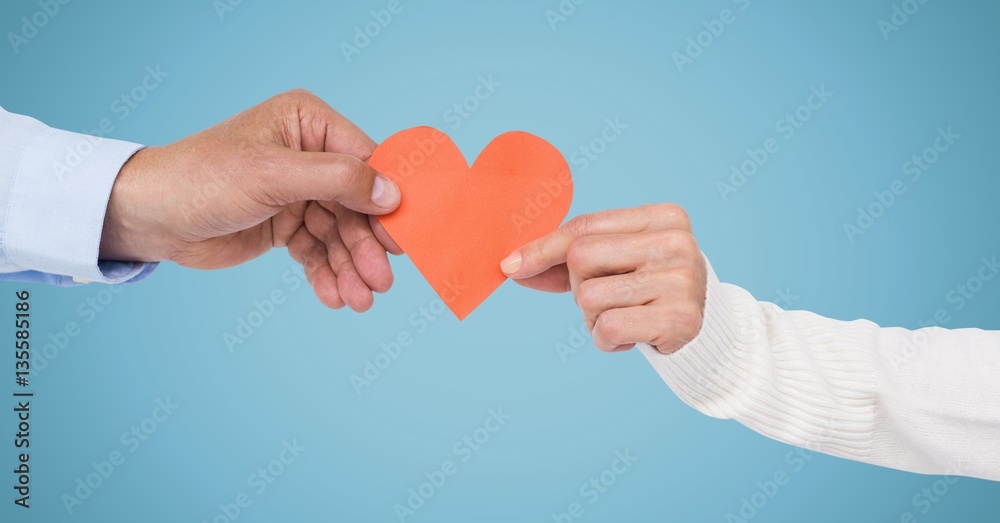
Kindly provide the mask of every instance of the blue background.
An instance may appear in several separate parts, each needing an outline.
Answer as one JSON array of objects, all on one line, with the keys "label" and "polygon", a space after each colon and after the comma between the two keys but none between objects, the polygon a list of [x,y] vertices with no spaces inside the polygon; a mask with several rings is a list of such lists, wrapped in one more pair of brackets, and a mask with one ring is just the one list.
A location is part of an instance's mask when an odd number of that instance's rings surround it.
[{"label": "blue background", "polygon": [[[943,307],[952,314],[948,327],[1000,328],[1000,282],[990,283],[960,312],[945,300],[949,291],[975,274],[982,256],[997,254],[998,52],[1000,3],[930,1],[885,40],[876,23],[891,17],[893,1],[801,2],[679,2],[585,2],[553,29],[545,14],[558,2],[402,2],[403,10],[349,63],[340,49],[389,2],[246,1],[221,15],[210,0],[164,2],[70,2],[15,53],[13,46],[0,47],[0,105],[61,128],[82,132],[111,117],[117,127],[110,137],[150,144],[169,144],[289,88],[304,87],[321,96],[379,140],[402,128],[429,124],[446,130],[470,158],[504,130],[523,129],[552,140],[568,157],[600,136],[606,119],[618,117],[629,128],[585,169],[574,161],[576,192],[571,215],[659,201],[676,201],[689,209],[703,249],[723,280],[742,285],[763,301],[779,300],[778,289],[797,296],[787,305],[842,319],[867,318],[884,325],[914,327]],[[791,478],[752,518],[761,521],[897,521],[908,511],[919,521],[997,521],[1000,484],[962,478],[933,505],[916,505],[913,497],[939,480],[817,455],[798,471],[787,458],[792,448],[769,440],[733,422],[706,418],[679,402],[637,351],[608,356],[587,345],[562,361],[555,345],[569,343],[581,320],[569,296],[538,295],[508,283],[461,324],[446,311],[420,333],[410,318],[434,302],[435,294],[405,257],[393,260],[397,284],[366,314],[327,310],[295,276],[287,253],[278,250],[242,267],[209,273],[163,264],[148,281],[115,292],[94,285],[71,289],[2,284],[2,310],[13,311],[13,290],[30,288],[36,346],[76,321],[82,331],[32,376],[32,508],[27,512],[11,504],[12,473],[3,473],[2,521],[211,521],[243,491],[253,499],[237,521],[399,521],[393,508],[448,458],[459,469],[408,521],[548,521],[576,501],[584,507],[579,521],[726,521],[779,470]],[[962,138],[865,233],[850,243],[842,226],[903,175],[903,163],[933,144],[938,128],[951,126]],[[349,380],[402,331],[416,340],[359,396]],[[723,200],[716,185],[770,137],[781,147],[736,193]],[[126,461],[69,515],[61,498],[115,449]],[[245,342],[230,353],[222,338],[276,289],[288,298]],[[736,20],[682,72],[671,58],[727,7]],[[814,85],[835,93],[790,140],[775,131],[775,122],[804,103]],[[152,414],[158,397],[180,406],[134,453],[121,443],[120,435]],[[579,489],[626,449],[639,459],[592,505]],[[147,66],[158,66],[170,75],[122,121],[111,102],[141,83]],[[258,496],[247,477],[279,456],[285,440],[307,448]],[[465,463],[452,446],[481,427],[493,407],[511,418]],[[474,93],[480,76],[490,76],[501,85],[456,130],[445,113]],[[14,33],[41,7],[34,1],[9,1],[0,6],[0,31]],[[14,468],[13,413],[4,407],[0,464]],[[13,369],[13,354],[5,352],[3,369]]]}]

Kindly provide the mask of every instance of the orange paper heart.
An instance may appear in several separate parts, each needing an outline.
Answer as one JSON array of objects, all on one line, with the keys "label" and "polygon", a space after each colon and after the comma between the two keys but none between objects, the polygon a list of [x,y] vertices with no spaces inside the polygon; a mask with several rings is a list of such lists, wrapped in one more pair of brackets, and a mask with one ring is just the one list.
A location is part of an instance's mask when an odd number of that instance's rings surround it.
[{"label": "orange paper heart", "polygon": [[445,303],[461,321],[490,295],[506,278],[499,266],[503,258],[524,244],[556,229],[568,213],[572,197],[572,179],[568,165],[560,152],[545,140],[525,132],[509,132],[495,138],[484,150],[470,168],[463,154],[445,133],[429,127],[417,127],[397,133],[383,142],[372,155],[369,164],[399,185],[402,195],[401,206],[390,215],[379,217],[381,224],[406,253]]}]

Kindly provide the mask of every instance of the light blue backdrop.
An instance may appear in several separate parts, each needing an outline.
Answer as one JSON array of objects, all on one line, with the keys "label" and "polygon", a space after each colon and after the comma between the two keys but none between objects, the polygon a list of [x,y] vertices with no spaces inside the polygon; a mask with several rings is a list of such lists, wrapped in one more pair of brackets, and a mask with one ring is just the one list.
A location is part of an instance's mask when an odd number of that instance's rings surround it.
[{"label": "light blue backdrop", "polygon": [[[832,2],[771,1],[563,2],[563,20],[558,2],[406,2],[350,62],[342,51],[390,2],[252,1],[72,2],[43,17],[44,2],[17,0],[0,6],[0,30],[25,39],[0,48],[0,105],[65,129],[88,130],[111,118],[114,138],[162,145],[204,128],[283,90],[302,86],[323,97],[378,140],[411,125],[435,125],[447,131],[471,159],[494,135],[520,128],[546,137],[572,159],[577,190],[570,215],[660,201],[675,201],[689,208],[703,248],[724,280],[742,285],[760,298],[842,319],[867,318],[883,324],[914,327],[944,307],[953,327],[1000,328],[1000,282],[987,283],[960,311],[947,295],[977,271],[981,257],[998,254],[998,61],[1000,3],[928,1],[904,21],[891,0]],[[209,273],[163,265],[145,283],[120,289],[2,285],[3,310],[12,315],[14,289],[31,289],[36,347],[75,321],[81,329],[62,349],[51,343],[33,377],[32,508],[27,512],[11,504],[12,473],[3,473],[2,521],[231,521],[240,499],[239,521],[398,521],[395,508],[449,459],[457,469],[407,521],[564,521],[570,503],[583,506],[574,521],[728,521],[742,514],[758,521],[907,521],[996,521],[1000,484],[967,479],[952,482],[819,456],[807,460],[737,424],[703,417],[678,401],[637,352],[610,356],[585,345],[562,361],[555,347],[576,345],[579,315],[568,296],[538,295],[507,283],[465,321],[435,313],[434,293],[405,257],[393,261],[397,284],[366,314],[325,310],[296,275],[287,253],[279,250],[241,268]],[[349,380],[403,331],[415,340],[359,396]],[[277,289],[286,300],[232,353],[223,339]],[[852,243],[843,229],[901,178],[907,190]],[[903,164],[934,144],[939,127],[961,136],[916,182]],[[718,184],[770,138],[779,149],[723,199]],[[68,514],[63,496],[73,493],[116,450],[123,456],[107,478]],[[617,451],[637,458],[604,492],[581,486],[613,464]],[[808,101],[813,86],[833,93],[819,109],[802,111],[793,137],[776,123]],[[169,74],[133,107],[114,101],[143,83],[147,66]],[[0,456],[3,471],[14,468],[13,413],[4,407]],[[607,118],[628,125],[613,143],[599,143]],[[480,430],[493,408],[510,417],[495,433]],[[472,101],[481,77],[499,84],[485,99]],[[791,479],[774,492],[766,482],[780,471]],[[675,52],[698,55],[679,69]],[[46,21],[35,34],[21,18]],[[461,441],[490,435],[476,450]],[[886,41],[878,20],[896,24]],[[1,359],[5,384],[14,355]],[[178,406],[166,418],[156,400]],[[476,109],[456,118],[455,103]],[[285,441],[306,449],[283,453]],[[126,434],[134,424],[144,439]]]}]

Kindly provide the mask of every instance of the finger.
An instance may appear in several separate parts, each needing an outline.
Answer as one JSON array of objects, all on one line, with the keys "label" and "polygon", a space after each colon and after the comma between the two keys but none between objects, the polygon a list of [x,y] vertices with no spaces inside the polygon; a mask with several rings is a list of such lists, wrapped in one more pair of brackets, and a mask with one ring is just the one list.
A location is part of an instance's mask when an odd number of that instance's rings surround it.
[{"label": "finger", "polygon": [[[301,149],[305,151],[339,153],[353,156],[365,161],[369,158],[376,146],[375,142],[351,121],[335,110],[320,98],[305,90],[298,89],[276,96],[280,100],[287,100],[294,110],[285,112],[281,115],[292,113],[297,120],[288,123],[291,131],[299,131],[298,141]],[[291,136],[289,146],[294,148],[296,136]]]},{"label": "finger", "polygon": [[374,234],[379,241],[387,251],[395,255],[400,255],[404,253],[403,249],[402,249],[388,233],[376,216],[369,215],[369,223]]},{"label": "finger", "polygon": [[567,263],[569,267],[571,289],[576,290],[580,282],[594,278],[631,272],[639,270],[656,271],[664,270],[692,262],[699,254],[696,240],[690,232],[677,229],[664,229],[631,234],[593,235],[580,238],[571,243],[567,255]]},{"label": "finger", "polygon": [[346,154],[356,157],[364,161],[368,161],[377,146],[376,142],[351,121],[322,101],[322,107],[318,108],[320,118],[304,121],[304,125],[310,125],[313,131],[319,136],[320,131],[324,131],[324,145],[322,151]]},{"label": "finger", "polygon": [[367,216],[340,206],[336,214],[339,232],[340,236],[350,253],[355,267],[366,285],[374,292],[383,293],[389,290],[393,282],[393,277],[386,250],[371,230]]},{"label": "finger", "polygon": [[570,277],[570,288],[575,294],[581,282],[594,278],[629,273],[645,265],[648,257],[647,247],[648,239],[636,234],[603,234],[581,237],[572,242],[567,250],[566,258]]},{"label": "finger", "polygon": [[345,305],[339,293],[336,277],[329,266],[327,253],[325,245],[313,236],[305,227],[301,227],[288,242],[288,251],[292,258],[302,264],[306,277],[318,299],[325,305],[333,309],[340,309]]},{"label": "finger", "polygon": [[697,336],[701,323],[700,311],[696,311],[689,305],[674,306],[664,305],[647,305],[642,306],[612,309],[604,312],[597,318],[592,334],[595,345],[601,350],[612,351],[624,345],[631,345],[637,343],[649,343],[662,353],[669,354],[688,344]]},{"label": "finger", "polygon": [[287,246],[291,238],[301,227],[303,223],[303,217],[307,201],[293,203],[281,210],[278,214],[271,218],[272,246],[278,248]]},{"label": "finger", "polygon": [[624,345],[632,345],[636,343],[649,342],[656,336],[655,326],[659,320],[656,316],[655,308],[647,306],[631,307],[607,310],[598,317],[592,331],[593,342],[597,348],[603,351],[610,352]]},{"label": "finger", "polygon": [[603,312],[612,309],[646,305],[654,301],[665,291],[670,275],[665,273],[642,271],[632,273],[585,280],[577,288],[575,298],[584,315],[584,320],[588,329],[593,330],[596,320]]},{"label": "finger", "polygon": [[305,224],[310,233],[326,245],[328,263],[333,272],[337,277],[338,290],[345,304],[357,312],[363,312],[369,309],[373,303],[373,298],[371,290],[358,273],[349,251],[340,236],[336,217],[317,203],[311,203],[307,208],[305,216]]},{"label": "finger", "polygon": [[526,278],[514,281],[520,285],[533,289],[546,292],[562,293],[570,291],[570,283],[568,270],[566,264],[561,264],[550,268],[540,274]]},{"label": "finger", "polygon": [[574,240],[583,236],[599,234],[633,233],[656,229],[680,229],[690,231],[690,223],[686,213],[681,207],[671,204],[657,204],[628,209],[615,210],[579,216],[571,220],[555,231],[524,246],[513,253],[501,263],[501,269],[509,276],[516,279],[527,278],[538,274],[553,266],[566,262],[567,251]]},{"label": "finger", "polygon": [[265,170],[265,189],[269,197],[278,205],[287,205],[295,202],[313,200],[336,201],[348,208],[366,214],[385,214],[393,211],[399,205],[400,195],[398,187],[389,179],[379,174],[362,160],[350,155],[321,152],[304,152],[278,147],[271,153],[276,157],[273,166]]}]

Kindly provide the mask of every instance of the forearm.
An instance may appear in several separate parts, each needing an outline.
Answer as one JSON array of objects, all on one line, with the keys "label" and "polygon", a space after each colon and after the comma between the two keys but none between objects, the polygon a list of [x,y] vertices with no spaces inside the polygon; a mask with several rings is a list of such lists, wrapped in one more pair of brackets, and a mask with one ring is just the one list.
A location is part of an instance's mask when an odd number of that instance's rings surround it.
[{"label": "forearm", "polygon": [[704,326],[696,339],[669,357],[643,345],[643,352],[663,379],[689,405],[710,416],[733,419],[771,438],[836,456],[920,473],[957,474],[1000,480],[1000,402],[1000,382],[992,376],[1000,366],[1000,333],[971,329],[959,330],[882,328],[868,321],[842,322],[799,311],[787,312],[772,304],[758,302],[742,288],[720,283],[710,270]]}]

